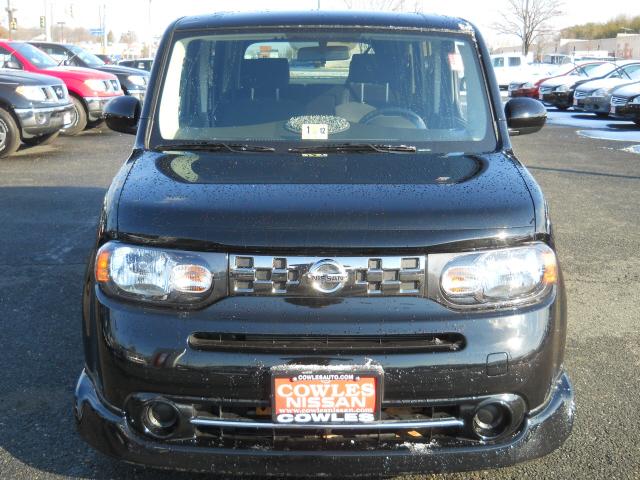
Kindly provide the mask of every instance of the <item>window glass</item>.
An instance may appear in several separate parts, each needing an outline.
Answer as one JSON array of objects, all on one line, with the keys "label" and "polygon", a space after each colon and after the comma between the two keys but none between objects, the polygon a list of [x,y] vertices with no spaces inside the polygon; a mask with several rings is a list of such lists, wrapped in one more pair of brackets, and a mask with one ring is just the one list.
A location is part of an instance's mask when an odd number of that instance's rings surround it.
[{"label": "window glass", "polygon": [[287,29],[281,32],[226,35],[182,33],[172,46],[157,113],[158,141],[189,140],[302,143],[319,140],[340,142],[419,143],[425,151],[486,151],[496,148],[491,113],[474,43],[466,35],[378,33],[343,29],[330,33]]},{"label": "window glass", "polygon": [[69,56],[72,60],[76,58],[81,60],[85,64],[90,67],[100,67],[105,65],[104,61],[95,55],[82,48],[73,45],[69,45],[68,47],[71,53]]},{"label": "window glass", "polygon": [[496,67],[501,68],[499,67],[504,67],[504,58],[502,57],[497,57],[493,59],[493,66]]},{"label": "window glass", "polygon": [[521,65],[521,58],[519,57],[509,57],[509,67],[516,67]]},{"label": "window glass", "polygon": [[59,62],[57,62],[43,51],[27,43],[18,42],[14,42],[9,45],[18,52],[36,67],[41,68],[48,68],[57,66]]},{"label": "window glass", "polygon": [[3,47],[0,47],[0,68],[22,69],[22,65],[14,55]]}]

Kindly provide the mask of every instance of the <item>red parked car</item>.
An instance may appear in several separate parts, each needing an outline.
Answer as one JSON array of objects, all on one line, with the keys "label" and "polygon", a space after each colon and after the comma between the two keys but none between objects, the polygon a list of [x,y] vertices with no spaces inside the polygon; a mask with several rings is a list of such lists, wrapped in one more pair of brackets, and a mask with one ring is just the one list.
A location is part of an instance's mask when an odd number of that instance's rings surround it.
[{"label": "red parked car", "polygon": [[509,97],[528,97],[536,99],[539,99],[539,89],[541,84],[545,81],[556,77],[568,75],[582,75],[586,66],[588,70],[593,63],[594,67],[603,62],[588,62],[590,63],[574,64],[565,64],[559,65],[557,70],[554,71],[552,75],[547,75],[537,79],[532,79],[528,81],[524,81],[512,82],[508,88],[508,93]]},{"label": "red parked car", "polygon": [[9,68],[44,74],[59,78],[66,84],[74,109],[70,125],[61,131],[66,135],[74,135],[89,127],[97,126],[103,120],[103,110],[106,103],[116,96],[124,95],[118,80],[115,75],[96,70],[78,67],[59,66],[57,62],[45,53],[28,43],[0,40],[0,58],[5,58],[3,68]]}]

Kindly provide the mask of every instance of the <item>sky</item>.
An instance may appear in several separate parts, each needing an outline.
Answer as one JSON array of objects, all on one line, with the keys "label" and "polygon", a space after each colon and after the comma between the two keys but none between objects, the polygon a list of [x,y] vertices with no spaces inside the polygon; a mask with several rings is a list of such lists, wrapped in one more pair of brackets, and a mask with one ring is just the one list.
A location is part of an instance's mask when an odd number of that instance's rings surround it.
[{"label": "sky", "polygon": [[[100,8],[105,5],[107,30],[113,30],[117,39],[122,32],[134,29],[140,39],[147,39],[150,35],[159,36],[170,22],[179,16],[212,13],[216,11],[261,11],[268,5],[268,10],[308,10],[317,8],[319,0],[189,0],[0,0],[1,12],[0,21],[3,26],[7,25],[6,2],[10,2],[20,26],[37,26],[46,8],[48,17],[53,13],[53,21],[49,20],[52,25],[63,20],[68,27],[79,26],[97,29],[100,25]],[[492,46],[518,45],[517,38],[499,34],[491,28],[507,0],[450,0],[446,1],[418,0],[423,12],[460,16],[476,24]],[[640,15],[640,0],[610,0],[605,3],[586,0],[563,0],[563,9],[565,14],[556,18],[550,26],[555,29],[591,21],[600,22],[624,14],[633,16]],[[320,5],[323,10],[345,9],[345,0],[320,0]],[[360,5],[366,5],[366,0],[360,0]]]}]

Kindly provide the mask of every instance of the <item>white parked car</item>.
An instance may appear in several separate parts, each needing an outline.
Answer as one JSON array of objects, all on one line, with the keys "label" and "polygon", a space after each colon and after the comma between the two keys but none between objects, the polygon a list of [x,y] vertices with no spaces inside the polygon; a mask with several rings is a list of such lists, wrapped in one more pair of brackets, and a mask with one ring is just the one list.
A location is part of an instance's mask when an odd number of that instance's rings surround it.
[{"label": "white parked car", "polygon": [[527,74],[528,68],[527,58],[525,56],[517,54],[498,54],[496,55],[491,55],[492,63],[498,84],[501,89],[507,89],[510,83],[521,78]]}]

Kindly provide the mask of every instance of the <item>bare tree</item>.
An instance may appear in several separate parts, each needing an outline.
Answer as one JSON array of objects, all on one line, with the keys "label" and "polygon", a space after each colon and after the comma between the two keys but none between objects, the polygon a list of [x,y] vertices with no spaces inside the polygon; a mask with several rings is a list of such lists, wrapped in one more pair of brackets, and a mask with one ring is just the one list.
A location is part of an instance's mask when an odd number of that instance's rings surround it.
[{"label": "bare tree", "polygon": [[345,5],[349,9],[362,9],[370,11],[384,11],[407,12],[418,12],[422,11],[422,0],[343,0]]},{"label": "bare tree", "polygon": [[500,14],[502,19],[493,25],[494,29],[501,33],[513,35],[519,37],[522,43],[523,54],[527,55],[531,47],[535,42],[541,33],[548,30],[545,26],[546,22],[557,16],[562,15],[562,2],[559,0],[506,0],[506,7]]}]

